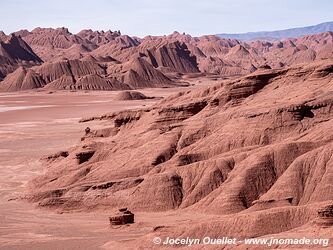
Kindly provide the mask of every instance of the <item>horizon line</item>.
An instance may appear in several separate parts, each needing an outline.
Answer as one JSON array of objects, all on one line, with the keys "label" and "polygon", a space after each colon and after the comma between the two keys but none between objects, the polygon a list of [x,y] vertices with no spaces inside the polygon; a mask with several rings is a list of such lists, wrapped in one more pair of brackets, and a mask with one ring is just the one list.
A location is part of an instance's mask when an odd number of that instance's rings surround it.
[{"label": "horizon line", "polygon": [[181,31],[175,30],[174,31],[170,33],[158,34],[148,34],[143,36],[124,33],[121,30],[117,29],[113,30],[109,29],[108,30],[100,29],[101,30],[90,28],[83,28],[77,32],[72,32],[70,27],[60,26],[55,27],[55,26],[44,27],[38,26],[34,28],[28,29],[30,28],[22,28],[15,31],[13,31],[7,34],[4,30],[0,30],[0,32],[2,32],[6,35],[11,35],[17,32],[22,31],[26,31],[31,32],[36,29],[40,28],[41,29],[67,29],[69,33],[73,34],[71,35],[76,35],[82,31],[86,30],[90,30],[94,32],[103,32],[105,33],[109,31],[114,32],[119,32],[123,35],[127,35],[133,37],[143,38],[149,36],[167,36],[176,33],[182,34],[189,35],[193,37],[197,37],[215,35],[239,35],[255,33],[273,32],[286,31],[286,30],[299,29],[313,27],[320,25],[331,23],[333,23],[333,20],[329,21],[327,21],[311,25],[293,27],[277,29],[273,30],[265,30],[251,31],[235,33],[222,32],[213,34],[209,34],[193,35],[189,33]]}]

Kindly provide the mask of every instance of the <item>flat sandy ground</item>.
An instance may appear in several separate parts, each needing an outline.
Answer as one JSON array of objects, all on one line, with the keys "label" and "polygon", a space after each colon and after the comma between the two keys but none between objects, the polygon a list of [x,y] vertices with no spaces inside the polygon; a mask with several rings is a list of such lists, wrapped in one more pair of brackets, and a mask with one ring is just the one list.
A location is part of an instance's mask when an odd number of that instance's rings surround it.
[{"label": "flat sandy ground", "polygon": [[[4,94],[0,92],[0,249],[98,249],[108,242],[115,240],[128,239],[140,236],[149,232],[156,226],[190,221],[191,215],[179,214],[177,212],[148,214],[144,213],[136,214],[136,224],[116,229],[110,227],[108,221],[108,212],[57,214],[53,211],[36,209],[34,205],[14,198],[23,193],[26,183],[44,170],[39,161],[42,156],[67,148],[76,144],[84,133],[84,128],[88,126],[93,129],[103,126],[103,122],[78,123],[79,119],[90,116],[101,115],[108,112],[151,105],[158,100],[153,99],[136,101],[114,101],[113,97],[117,92],[64,92],[58,91],[51,94],[44,92],[28,92]],[[149,96],[163,97],[185,89],[184,88],[172,89],[148,89],[140,91]],[[186,89],[199,87],[197,85]]]}]

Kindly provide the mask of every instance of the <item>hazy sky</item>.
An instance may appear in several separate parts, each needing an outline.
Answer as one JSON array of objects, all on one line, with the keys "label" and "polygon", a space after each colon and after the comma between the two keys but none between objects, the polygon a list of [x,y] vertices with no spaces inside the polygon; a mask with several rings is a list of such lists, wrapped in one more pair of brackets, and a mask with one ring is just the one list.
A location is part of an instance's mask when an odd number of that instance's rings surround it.
[{"label": "hazy sky", "polygon": [[85,28],[90,28],[94,30],[120,30],[125,34],[143,36],[150,34],[154,35],[169,34],[176,30],[194,35],[198,35],[222,33],[236,33],[252,31],[273,30],[312,25],[327,21],[333,21],[333,0],[277,0],[273,1],[267,0],[52,0],[0,0],[0,30],[9,33],[23,28],[30,30],[36,27],[68,27],[71,32],[76,33]]}]

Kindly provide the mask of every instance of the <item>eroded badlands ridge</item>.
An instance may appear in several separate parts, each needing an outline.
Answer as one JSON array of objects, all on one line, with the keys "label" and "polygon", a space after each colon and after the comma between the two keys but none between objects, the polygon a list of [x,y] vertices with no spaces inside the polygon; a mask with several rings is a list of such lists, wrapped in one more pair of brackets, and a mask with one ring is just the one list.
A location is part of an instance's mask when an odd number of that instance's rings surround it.
[{"label": "eroded badlands ridge", "polygon": [[26,30],[16,32],[8,36],[1,32],[0,37],[1,46],[0,55],[1,64],[0,71],[0,91],[13,91],[39,88],[81,90],[114,90],[133,89],[149,87],[170,87],[184,85],[183,77],[203,75],[218,77],[234,77],[248,74],[262,68],[269,68],[278,69],[297,64],[333,57],[333,33],[329,32],[272,42],[262,41],[243,42],[233,39],[225,39],[214,36],[193,37],[189,35],[176,32],[167,36],[149,36],[142,38],[130,37],[119,32],[83,30],[77,34],[72,34],[65,28],[52,29],[48,28],[36,28],[30,32]]},{"label": "eroded badlands ridge", "polygon": [[[261,69],[249,75],[233,80],[226,80],[202,90],[185,91],[161,101],[151,108],[119,112],[92,119],[103,119],[111,123],[108,129],[88,131],[79,145],[44,158],[47,173],[31,181],[26,197],[40,206],[55,208],[61,211],[103,209],[126,207],[133,211],[164,211],[176,209],[190,212],[216,215],[216,221],[193,220],[193,224],[163,230],[157,234],[167,232],[179,236],[227,235],[245,237],[251,237],[283,232],[301,226],[312,227],[311,221],[316,218],[318,207],[333,203],[332,171],[333,135],[332,131],[333,89],[333,59],[329,59],[282,69]],[[331,232],[329,228],[321,231],[323,235]]]}]

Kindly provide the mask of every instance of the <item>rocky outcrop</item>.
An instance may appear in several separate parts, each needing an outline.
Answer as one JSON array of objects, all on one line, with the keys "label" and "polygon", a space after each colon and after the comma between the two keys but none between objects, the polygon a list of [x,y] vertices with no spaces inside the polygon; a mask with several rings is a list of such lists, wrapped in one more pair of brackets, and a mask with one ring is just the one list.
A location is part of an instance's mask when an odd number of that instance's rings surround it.
[{"label": "rocky outcrop", "polygon": [[119,100],[123,101],[128,100],[138,100],[151,99],[154,97],[149,97],[140,92],[136,91],[121,91],[115,98],[115,100]]},{"label": "rocky outcrop", "polygon": [[76,153],[76,157],[78,164],[81,164],[88,161],[94,154],[96,152],[93,150],[87,150],[80,152]]},{"label": "rocky outcrop", "polygon": [[9,92],[16,91],[29,90],[43,87],[46,85],[45,81],[42,76],[30,69],[27,69],[23,67],[20,67],[17,69],[12,73],[6,76],[6,77],[0,84],[0,91],[4,91]]},{"label": "rocky outcrop", "polygon": [[36,72],[40,74],[44,78],[47,83],[54,81],[64,76],[69,76],[76,80],[80,77],[82,77],[90,74],[94,74],[102,76],[106,74],[105,69],[98,64],[90,61],[72,60],[63,60],[59,61],[50,63],[46,63],[40,67],[36,69]]},{"label": "rocky outcrop", "polygon": [[315,221],[315,223],[321,227],[332,227],[333,225],[333,205],[328,205],[319,209],[318,210],[318,217]]},{"label": "rocky outcrop", "polygon": [[199,71],[197,64],[196,58],[188,49],[186,44],[176,41],[176,42],[160,44],[156,48],[148,49],[147,55],[151,64],[155,67],[166,67],[182,73],[194,73]]},{"label": "rocky outcrop", "polygon": [[34,52],[28,44],[24,42],[21,38],[13,34],[14,35],[8,36],[3,35],[3,37],[0,41],[0,81],[8,74],[12,72],[20,66],[20,65],[25,66],[31,66],[36,65],[42,63],[42,61]]},{"label": "rocky outcrop", "polygon": [[130,212],[127,208],[123,208],[119,209],[119,212],[109,217],[110,224],[113,225],[121,225],[130,224],[134,223],[134,214]]},{"label": "rocky outcrop", "polygon": [[120,81],[126,84],[134,89],[152,87],[173,87],[178,86],[177,84],[158,70],[154,68],[151,64],[142,58],[138,57],[120,65],[109,65],[108,70],[107,69],[108,74],[116,77]]}]

